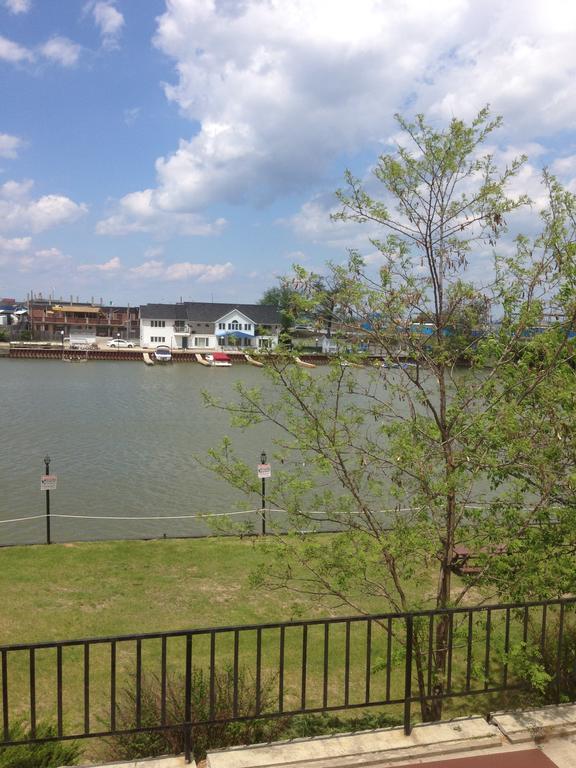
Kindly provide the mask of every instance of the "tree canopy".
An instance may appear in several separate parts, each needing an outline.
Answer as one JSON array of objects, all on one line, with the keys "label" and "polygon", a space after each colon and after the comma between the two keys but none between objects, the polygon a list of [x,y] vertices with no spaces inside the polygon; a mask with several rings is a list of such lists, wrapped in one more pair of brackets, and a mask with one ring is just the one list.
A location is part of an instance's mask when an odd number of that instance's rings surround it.
[{"label": "tree canopy", "polygon": [[[369,184],[348,173],[335,218],[367,227],[380,264],[376,273],[357,251],[351,251],[346,264],[330,265],[323,279],[299,267],[284,285],[295,290],[297,311],[312,313],[329,305],[332,328],[342,344],[329,368],[312,371],[295,366],[288,356],[268,356],[266,372],[275,386],[272,398],[239,384],[235,403],[222,404],[241,428],[266,421],[277,429],[275,474],[269,502],[286,511],[292,534],[278,528],[267,543],[273,559],[256,578],[263,585],[296,589],[366,613],[377,599],[383,608],[403,611],[504,598],[552,597],[574,591],[576,534],[573,420],[576,393],[574,367],[576,202],[547,171],[541,179],[549,203],[540,213],[540,233],[509,236],[508,227],[516,211],[531,205],[527,196],[510,193],[526,158],[501,165],[482,146],[501,123],[485,109],[469,124],[455,118],[445,129],[435,129],[420,115],[413,122],[397,117],[403,136],[395,152],[380,156]],[[245,492],[258,491],[253,472],[225,446],[212,452],[213,469]],[[440,621],[435,636],[435,677],[441,693],[445,672],[448,623]],[[318,512],[342,532],[332,537],[300,535],[318,526]],[[458,570],[459,553],[472,553],[475,567]],[[424,718],[438,717],[440,702],[423,703]],[[290,460],[306,463],[306,477]],[[381,196],[373,195],[374,180],[380,185]]]}]

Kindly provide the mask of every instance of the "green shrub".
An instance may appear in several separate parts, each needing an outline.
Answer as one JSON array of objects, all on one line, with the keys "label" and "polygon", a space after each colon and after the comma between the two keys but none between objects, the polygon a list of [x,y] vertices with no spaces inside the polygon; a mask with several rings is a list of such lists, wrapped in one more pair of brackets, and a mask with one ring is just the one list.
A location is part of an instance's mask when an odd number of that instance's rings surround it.
[{"label": "green shrub", "polygon": [[[294,738],[302,738],[393,726],[399,724],[399,720],[387,714],[369,712],[348,717],[323,714],[298,715],[291,718],[275,718],[192,727],[192,751],[197,761],[205,758],[207,751],[238,745],[247,745]],[[180,729],[146,733],[125,734],[107,738],[104,759],[119,761],[183,753],[185,740]],[[157,727],[161,721],[161,681],[156,675],[143,679],[141,689],[141,727]],[[224,719],[233,715],[234,678],[232,667],[215,672],[215,718]],[[192,712],[194,721],[208,720],[209,716],[210,682],[208,674],[202,669],[194,669],[192,675]],[[180,723],[184,721],[185,681],[183,676],[168,677],[166,688],[166,723]],[[238,675],[238,716],[255,715],[255,680],[242,668]],[[122,693],[117,709],[117,728],[128,729],[136,727],[135,717],[136,703],[134,690],[126,690]],[[277,705],[277,682],[273,676],[262,681],[260,693],[261,711],[273,711]]]},{"label": "green shrub", "polygon": [[[560,676],[559,685],[561,701],[574,701],[576,697],[576,625],[569,623],[569,612],[567,608],[566,613],[566,620],[564,624],[559,668]],[[558,684],[556,677],[558,666],[558,638],[559,624],[557,619],[548,622],[545,640],[540,652],[542,667],[548,678],[547,683],[543,689],[544,703],[554,703],[558,694]],[[541,644],[541,637],[532,636],[533,644]]]},{"label": "green shrub", "polygon": [[[259,720],[193,727],[192,748],[196,760],[204,759],[207,750],[243,744],[266,742],[280,738],[286,726],[282,719]],[[167,754],[181,754],[184,750],[184,737],[180,729],[145,733],[117,735],[106,739],[105,760],[130,760]],[[161,681],[156,675],[143,679],[141,689],[141,726],[155,727],[161,723]],[[224,719],[233,715],[234,680],[232,667],[215,672],[215,718]],[[166,723],[179,723],[185,721],[185,676],[172,676],[167,679],[166,708]],[[193,720],[199,721],[209,719],[210,684],[209,675],[202,669],[194,669],[192,675],[192,706]],[[243,668],[238,674],[238,715],[243,716],[255,715],[255,682]],[[136,727],[135,715],[136,703],[134,690],[124,690],[117,707],[117,728],[128,729]],[[276,694],[274,679],[270,678],[262,682],[260,691],[261,711],[274,706]]]},{"label": "green shrub", "polygon": [[[76,764],[81,755],[81,747],[75,742],[68,741],[66,742],[50,742],[27,745],[22,745],[7,747],[0,747],[0,768],[59,768],[60,766]],[[9,731],[10,739],[15,741],[32,737],[29,730],[21,724],[16,724]],[[36,727],[36,738],[48,738],[56,736],[56,729],[51,725],[41,724]]]},{"label": "green shrub", "polygon": [[287,739],[294,738],[303,738],[376,729],[396,726],[401,724],[403,720],[390,715],[374,712],[369,712],[356,716],[348,717],[325,713],[294,716],[289,722],[283,738]]}]

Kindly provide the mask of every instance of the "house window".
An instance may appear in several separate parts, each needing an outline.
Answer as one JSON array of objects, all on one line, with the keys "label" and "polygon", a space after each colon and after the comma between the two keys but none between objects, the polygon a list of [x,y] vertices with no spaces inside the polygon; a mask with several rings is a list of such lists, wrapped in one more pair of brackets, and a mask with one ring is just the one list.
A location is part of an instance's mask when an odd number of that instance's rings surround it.
[{"label": "house window", "polygon": [[209,345],[209,339],[205,337],[197,337],[195,341],[195,345],[199,347],[208,347]]},{"label": "house window", "polygon": [[221,330],[225,330],[226,328],[226,324],[222,322],[218,324],[218,328]]},{"label": "house window", "polygon": [[151,342],[156,343],[161,343],[165,342],[166,338],[163,336],[152,336],[151,338]]},{"label": "house window", "polygon": [[251,331],[252,329],[252,324],[246,323],[248,324],[244,324],[244,330],[247,331]]},{"label": "house window", "polygon": [[228,324],[228,329],[236,331],[241,329],[240,324],[239,322],[235,320]]},{"label": "house window", "polygon": [[165,327],[165,320],[152,320],[151,323],[151,327]]}]

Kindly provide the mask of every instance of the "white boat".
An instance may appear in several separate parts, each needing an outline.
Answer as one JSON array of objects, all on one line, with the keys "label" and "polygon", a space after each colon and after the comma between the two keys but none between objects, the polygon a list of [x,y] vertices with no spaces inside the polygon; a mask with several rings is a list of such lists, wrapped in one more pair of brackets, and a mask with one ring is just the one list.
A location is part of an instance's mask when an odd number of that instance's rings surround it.
[{"label": "white boat", "polygon": [[170,347],[163,345],[159,345],[154,351],[154,357],[156,361],[161,362],[171,362],[172,358],[172,353]]}]

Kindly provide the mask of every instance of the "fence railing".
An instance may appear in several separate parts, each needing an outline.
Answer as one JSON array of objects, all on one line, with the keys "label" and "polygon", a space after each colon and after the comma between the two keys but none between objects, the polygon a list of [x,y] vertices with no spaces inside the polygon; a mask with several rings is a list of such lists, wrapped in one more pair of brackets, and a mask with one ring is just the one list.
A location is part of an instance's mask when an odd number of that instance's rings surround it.
[{"label": "fence railing", "polygon": [[[550,684],[559,702],[566,679],[566,634],[576,627],[576,598],[558,600],[461,608],[248,625],[0,646],[1,695],[0,746],[170,730],[181,732],[187,761],[190,757],[195,728],[233,722],[395,705],[402,714],[406,734],[410,733],[413,705],[517,689],[526,684],[514,659],[544,657],[553,665]],[[152,688],[158,704],[154,720],[147,706]],[[14,736],[14,723],[27,724],[27,734]],[[39,723],[53,723],[54,735],[46,736]]]}]

